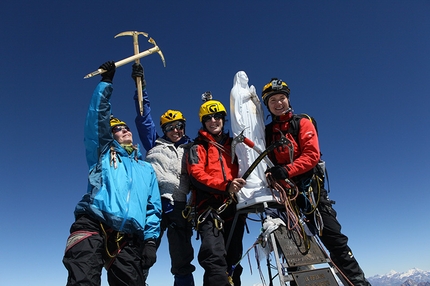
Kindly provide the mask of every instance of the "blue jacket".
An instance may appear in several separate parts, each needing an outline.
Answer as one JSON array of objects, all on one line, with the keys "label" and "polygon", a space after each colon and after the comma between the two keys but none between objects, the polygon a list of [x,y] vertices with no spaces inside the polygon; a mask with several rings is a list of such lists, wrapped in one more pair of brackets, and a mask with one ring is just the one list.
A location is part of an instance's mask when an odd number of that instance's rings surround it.
[{"label": "blue jacket", "polygon": [[160,136],[157,134],[156,127],[151,115],[151,110],[149,98],[145,88],[144,88],[142,93],[143,101],[143,113],[141,116],[140,113],[139,104],[137,98],[137,90],[134,96],[135,101],[136,113],[137,115],[135,119],[135,123],[138,130],[139,137],[146,151],[148,151],[154,147],[156,139]]},{"label": "blue jacket", "polygon": [[90,170],[87,192],[76,206],[75,216],[86,214],[106,224],[117,231],[138,235],[142,239],[158,239],[160,232],[161,208],[161,199],[155,172],[150,164],[142,160],[142,156],[138,149],[129,155],[125,149],[114,139],[110,125],[111,105],[109,100],[113,89],[111,83],[100,82],[94,91],[88,111],[85,126],[85,142],[87,162]]}]

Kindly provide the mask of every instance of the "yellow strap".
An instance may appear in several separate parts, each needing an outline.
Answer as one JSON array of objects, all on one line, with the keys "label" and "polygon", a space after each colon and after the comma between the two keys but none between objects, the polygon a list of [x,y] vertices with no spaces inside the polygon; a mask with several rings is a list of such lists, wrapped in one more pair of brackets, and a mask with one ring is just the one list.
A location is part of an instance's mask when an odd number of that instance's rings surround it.
[{"label": "yellow strap", "polygon": [[100,223],[101,228],[103,232],[105,240],[105,248],[107,255],[111,258],[115,258],[118,254],[120,250],[120,246],[119,242],[124,238],[124,235],[118,232],[117,232],[115,241],[117,245],[117,249],[115,254],[111,254],[108,248],[108,236],[102,223]]}]

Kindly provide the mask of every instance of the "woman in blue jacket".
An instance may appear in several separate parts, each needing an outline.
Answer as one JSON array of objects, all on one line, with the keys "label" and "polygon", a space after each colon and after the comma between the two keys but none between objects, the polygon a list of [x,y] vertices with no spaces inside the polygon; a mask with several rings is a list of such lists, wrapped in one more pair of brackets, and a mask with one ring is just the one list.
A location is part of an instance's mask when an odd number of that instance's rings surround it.
[{"label": "woman in blue jacket", "polygon": [[110,99],[112,92],[112,82],[115,72],[115,62],[107,62],[100,67],[107,71],[93,93],[86,119],[85,128],[85,142],[87,162],[90,170],[89,175],[87,192],[75,208],[75,221],[71,227],[63,262],[68,271],[68,280],[67,285],[101,285],[101,272],[104,265],[107,270],[107,277],[110,285],[145,285],[148,270],[156,261],[156,241],[160,235],[161,201],[157,180],[154,170],[150,164],[142,160],[142,156],[137,146],[133,145],[132,133],[125,122],[112,117]]}]

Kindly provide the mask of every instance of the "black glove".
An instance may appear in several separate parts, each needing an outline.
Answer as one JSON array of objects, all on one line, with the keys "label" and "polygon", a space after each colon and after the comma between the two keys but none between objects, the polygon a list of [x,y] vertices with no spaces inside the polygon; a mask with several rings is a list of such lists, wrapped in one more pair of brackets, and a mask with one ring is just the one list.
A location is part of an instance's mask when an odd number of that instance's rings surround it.
[{"label": "black glove", "polygon": [[112,83],[116,69],[115,62],[113,61],[110,61],[106,62],[99,67],[99,69],[103,69],[107,71],[101,74],[102,78],[101,81],[103,82]]},{"label": "black glove", "polygon": [[143,66],[139,63],[140,64],[134,63],[132,66],[132,72],[131,76],[135,82],[137,87],[137,85],[136,78],[139,77],[141,78],[142,86],[143,89],[146,85],[146,82],[144,76],[144,71]]},{"label": "black glove", "polygon": [[162,204],[162,209],[165,214],[172,212],[174,208],[174,206],[170,200],[170,199],[163,197],[161,198]]},{"label": "black glove", "polygon": [[145,242],[144,247],[142,253],[142,257],[143,261],[142,266],[144,269],[150,268],[156,261],[156,244],[155,240],[151,239],[150,239],[146,241]]},{"label": "black glove", "polygon": [[277,165],[273,167],[268,169],[265,173],[271,173],[274,179],[279,180],[284,180],[289,178],[287,167]]}]

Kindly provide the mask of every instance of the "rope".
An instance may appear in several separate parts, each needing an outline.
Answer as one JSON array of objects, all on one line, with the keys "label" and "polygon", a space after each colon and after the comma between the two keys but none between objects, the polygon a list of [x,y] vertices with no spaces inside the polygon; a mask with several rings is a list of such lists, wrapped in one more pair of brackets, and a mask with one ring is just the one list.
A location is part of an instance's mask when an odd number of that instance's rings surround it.
[{"label": "rope", "polygon": [[[273,198],[280,204],[285,206],[285,211],[287,222],[287,229],[298,235],[299,241],[302,240],[305,247],[304,254],[309,250],[311,245],[310,240],[307,235],[305,231],[304,226],[300,221],[300,217],[302,217],[299,206],[297,204],[296,200],[299,194],[299,190],[297,186],[291,181],[286,182],[282,181],[281,183],[274,179],[270,173],[266,173],[266,178],[269,188],[271,189]],[[276,192],[279,194],[279,198],[273,194]]]},{"label": "rope", "polygon": [[[287,218],[287,230],[295,230],[299,233],[301,233],[300,226],[299,218],[300,216],[299,209],[296,203],[296,200],[299,194],[297,186],[291,182],[293,185],[286,184],[282,185],[272,177],[271,173],[267,173],[266,178],[268,185],[272,192],[273,197],[277,203],[285,206],[285,211]],[[273,193],[275,192],[279,194],[279,198]]]},{"label": "rope", "polygon": [[109,258],[115,258],[119,253],[121,249],[120,241],[124,238],[124,235],[119,232],[116,233],[115,243],[117,244],[117,249],[115,254],[111,254],[108,248],[108,236],[106,231],[102,223],[100,223],[100,225],[104,235],[105,245],[105,249],[107,254]]}]

